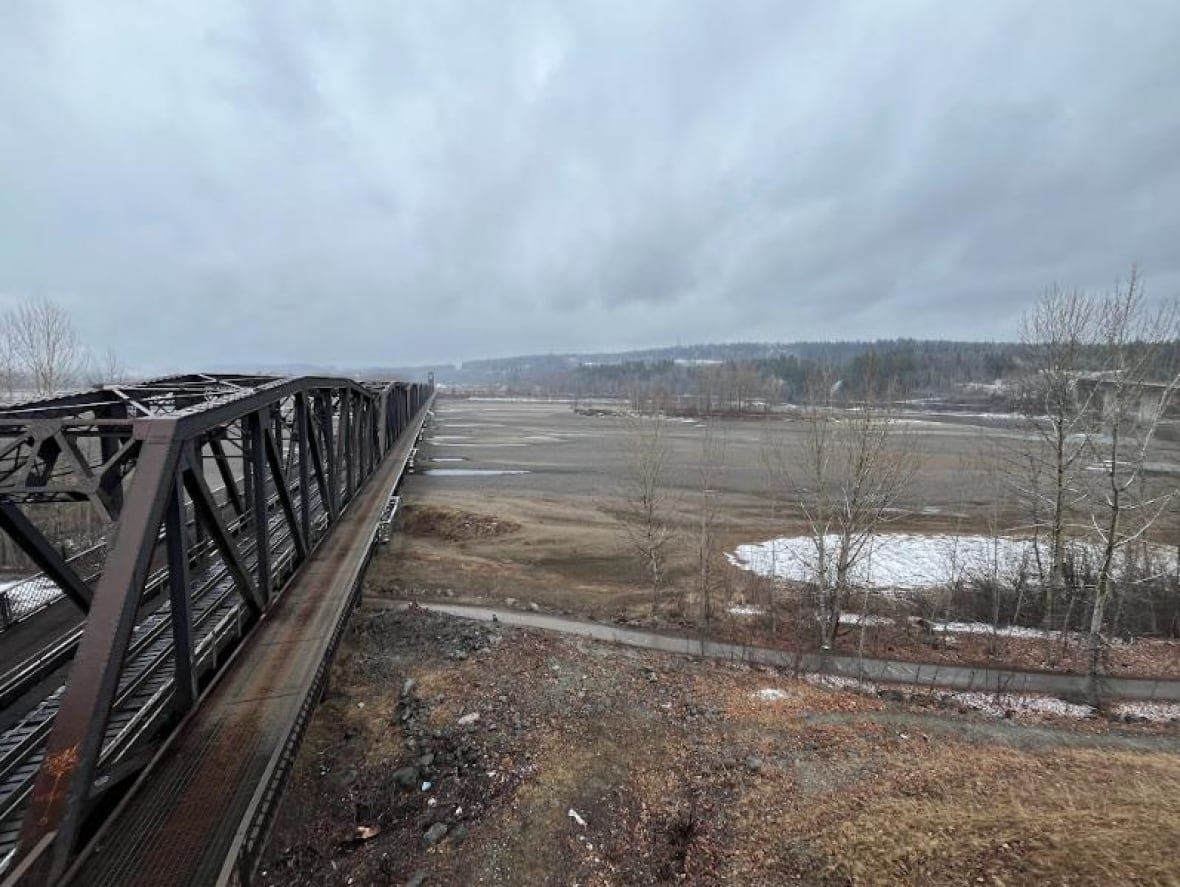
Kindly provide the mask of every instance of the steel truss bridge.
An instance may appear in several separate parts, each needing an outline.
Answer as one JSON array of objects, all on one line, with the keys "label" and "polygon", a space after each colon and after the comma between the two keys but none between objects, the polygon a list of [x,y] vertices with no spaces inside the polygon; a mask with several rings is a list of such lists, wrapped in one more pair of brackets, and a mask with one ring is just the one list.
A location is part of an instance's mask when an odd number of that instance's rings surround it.
[{"label": "steel truss bridge", "polygon": [[[193,374],[93,390],[0,409],[0,526],[41,573],[0,589],[0,880],[5,884],[248,883],[252,878],[278,796],[359,586],[364,566],[423,426],[433,385],[329,378]],[[99,514],[101,534],[72,554],[59,545],[63,518],[87,508]]]}]

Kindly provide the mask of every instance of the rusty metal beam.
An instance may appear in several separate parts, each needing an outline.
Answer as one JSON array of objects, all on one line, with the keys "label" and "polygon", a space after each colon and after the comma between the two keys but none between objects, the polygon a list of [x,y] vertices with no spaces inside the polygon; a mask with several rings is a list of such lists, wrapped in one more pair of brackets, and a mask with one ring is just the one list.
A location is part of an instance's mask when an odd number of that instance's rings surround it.
[{"label": "rusty metal beam", "polygon": [[174,423],[168,420],[141,429],[147,435],[111,552],[99,584],[62,703],[50,734],[43,764],[34,783],[30,806],[22,822],[21,843],[25,846],[37,845],[51,831],[55,832],[53,853],[46,861],[48,882],[58,879],[65,870],[76,843],[124,657],[157,538],[170,487],[166,480],[175,472],[179,444]]},{"label": "rusty metal beam", "polygon": [[308,551],[307,537],[300,522],[297,518],[286,480],[282,470],[281,457],[274,439],[268,428],[266,432],[265,442],[266,456],[279,500],[293,537],[300,560],[306,558]]},{"label": "rusty metal beam", "polygon": [[203,524],[219,553],[226,564],[245,603],[255,615],[260,614],[263,607],[247,569],[234,540],[222,521],[215,501],[203,476],[199,460],[192,455],[187,455],[182,479],[192,501],[198,518]]},{"label": "rusty metal beam", "polygon": [[39,569],[55,582],[66,596],[84,612],[89,612],[93,598],[93,592],[87,584],[73,569],[33,523],[28,519],[17,505],[8,501],[0,501],[0,529],[4,530]]}]

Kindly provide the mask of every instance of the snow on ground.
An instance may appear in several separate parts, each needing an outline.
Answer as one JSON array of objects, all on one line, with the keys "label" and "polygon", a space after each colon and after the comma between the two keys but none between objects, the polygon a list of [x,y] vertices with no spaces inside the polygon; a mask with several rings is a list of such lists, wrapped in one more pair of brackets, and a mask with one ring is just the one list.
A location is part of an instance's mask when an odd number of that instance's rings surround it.
[{"label": "snow on ground", "polygon": [[889,617],[849,612],[842,612],[839,616],[839,620],[840,624],[851,625],[860,625],[873,626],[893,624],[894,620]]},{"label": "snow on ground", "polygon": [[1112,710],[1115,715],[1142,718],[1149,721],[1158,722],[1180,721],[1180,703],[1158,702],[1126,702],[1115,705]]},{"label": "snow on ground", "polygon": [[0,608],[5,614],[4,619],[13,622],[18,621],[58,599],[63,595],[60,589],[53,581],[42,575],[37,575],[30,578],[0,582]]},{"label": "snow on ground", "polygon": [[[877,535],[853,569],[852,584],[879,590],[908,591],[940,586],[958,578],[995,576],[1008,577],[1033,569],[1035,554],[1031,540],[1017,537],[964,534],[881,533]],[[818,559],[817,539],[808,535],[776,538],[765,542],[740,545],[726,557],[732,565],[761,575],[796,581],[810,581],[816,576]],[[829,572],[834,572],[834,557],[840,538],[832,534],[824,537]],[[1174,558],[1173,549],[1160,547],[1159,555]]]},{"label": "snow on ground", "polygon": [[786,699],[790,696],[787,691],[777,688],[768,687],[759,690],[752,695],[763,701],[781,701]]},{"label": "snow on ground", "polygon": [[762,615],[766,612],[763,608],[746,604],[741,604],[729,607],[727,612],[732,615],[743,616],[755,616]]},{"label": "snow on ground", "polygon": [[[1030,553],[1030,543],[1021,539],[976,535],[888,533],[879,535],[873,540],[871,550],[860,559],[853,571],[854,583],[882,589],[914,590],[944,584],[958,571],[996,566],[1002,575],[1015,571]],[[741,545],[727,557],[735,566],[763,575],[805,582],[814,577],[818,558],[816,540],[810,536],[778,537],[763,543]],[[823,539],[830,560],[838,545],[838,536],[831,534]]]},{"label": "snow on ground", "polygon": [[426,469],[425,474],[435,476],[449,476],[453,477],[462,476],[471,477],[501,475],[517,475],[531,472],[524,470],[488,469],[443,468]]},{"label": "snow on ground", "polygon": [[1093,715],[1092,706],[1069,703],[1055,697],[1024,694],[1000,694],[975,691],[963,691],[950,694],[948,699],[962,706],[991,715],[1002,717],[1009,712],[1039,714],[1071,718],[1087,718]]}]

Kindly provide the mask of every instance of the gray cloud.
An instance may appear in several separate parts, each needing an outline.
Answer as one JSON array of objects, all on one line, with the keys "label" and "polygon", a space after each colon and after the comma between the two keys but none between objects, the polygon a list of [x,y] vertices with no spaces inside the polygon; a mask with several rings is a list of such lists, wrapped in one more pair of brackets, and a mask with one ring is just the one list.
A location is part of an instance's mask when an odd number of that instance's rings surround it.
[{"label": "gray cloud", "polygon": [[154,7],[17,0],[0,15],[0,300],[48,292],[70,307],[90,341],[113,343],[135,366],[160,367],[246,361],[405,363],[554,349],[587,350],[705,340],[891,336],[1012,337],[1022,308],[1048,283],[1105,288],[1133,261],[1141,262],[1153,295],[1180,296],[1180,53],[1180,5],[1164,0],[1115,8],[1095,3],[806,2],[417,4],[210,2],[164,13]]}]

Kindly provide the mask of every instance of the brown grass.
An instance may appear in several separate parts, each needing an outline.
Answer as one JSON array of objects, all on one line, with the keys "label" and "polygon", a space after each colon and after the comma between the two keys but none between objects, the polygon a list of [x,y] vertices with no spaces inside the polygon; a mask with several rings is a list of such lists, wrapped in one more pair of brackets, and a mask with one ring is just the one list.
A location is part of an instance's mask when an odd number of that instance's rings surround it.
[{"label": "brown grass", "polygon": [[402,522],[404,531],[416,536],[430,536],[452,541],[488,538],[514,532],[520,529],[520,523],[493,515],[476,513],[463,510],[426,505],[408,506],[405,510]]},{"label": "brown grass", "polygon": [[937,883],[1172,884],[1180,883],[1180,761],[1174,755],[1063,749],[1036,755],[1011,750],[964,748],[952,744],[924,754],[916,780],[903,776],[864,809],[818,840],[829,856],[833,870],[849,877],[854,884]]}]

